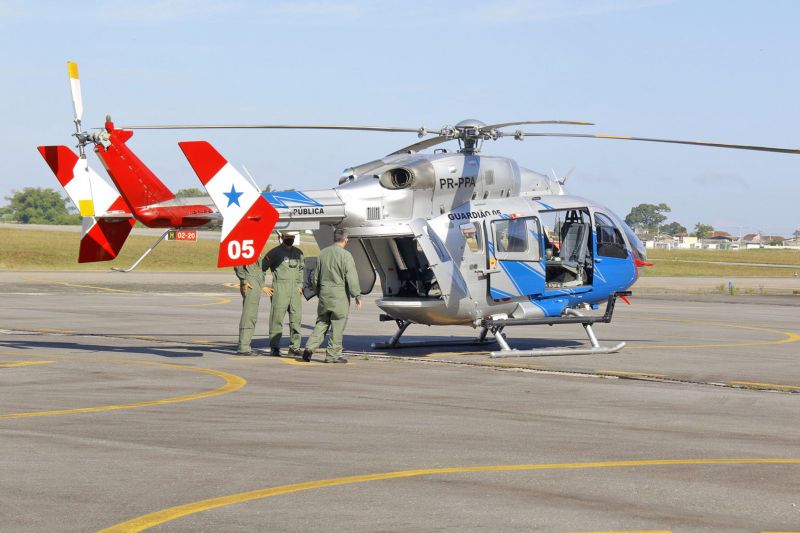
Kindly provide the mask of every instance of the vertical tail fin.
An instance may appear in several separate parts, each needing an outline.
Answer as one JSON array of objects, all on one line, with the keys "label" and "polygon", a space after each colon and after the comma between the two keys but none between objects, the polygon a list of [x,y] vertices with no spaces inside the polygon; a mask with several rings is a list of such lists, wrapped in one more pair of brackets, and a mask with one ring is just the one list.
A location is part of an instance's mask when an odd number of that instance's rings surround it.
[{"label": "vertical tail fin", "polygon": [[181,149],[214,203],[223,217],[223,221],[218,263],[218,267],[238,266],[251,263],[259,257],[268,238],[278,219],[278,213],[266,200],[256,186],[239,173],[233,166],[206,141],[179,142]]},{"label": "vertical tail fin", "polygon": [[135,223],[127,206],[118,192],[92,169],[88,165],[87,159],[81,159],[67,146],[39,146],[38,150],[83,217],[83,228],[81,237],[78,263],[112,260],[116,257]]}]

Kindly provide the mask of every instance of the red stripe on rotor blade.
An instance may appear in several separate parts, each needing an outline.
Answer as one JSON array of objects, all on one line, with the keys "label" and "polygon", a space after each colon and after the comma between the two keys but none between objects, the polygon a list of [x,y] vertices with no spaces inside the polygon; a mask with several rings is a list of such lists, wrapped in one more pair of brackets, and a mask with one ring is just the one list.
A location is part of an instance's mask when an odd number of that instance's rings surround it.
[{"label": "red stripe on rotor blade", "polygon": [[82,263],[112,260],[116,257],[131,231],[136,221],[132,219],[110,222],[101,218],[81,240],[80,245],[78,262]]},{"label": "red stripe on rotor blade", "polygon": [[227,164],[227,161],[212,145],[205,141],[189,141],[178,143],[185,156],[200,180],[204,186]]},{"label": "red stripe on rotor blade", "polygon": [[74,177],[73,172],[79,156],[65,146],[39,146],[38,150],[49,166],[51,170],[55,175],[62,186],[65,187]]},{"label": "red stripe on rotor blade", "polygon": [[[269,236],[279,217],[278,212],[260,195],[257,200],[230,233],[220,244],[218,267],[229,267],[250,264],[259,258]],[[244,248],[247,240],[252,241],[253,255],[246,258],[240,254]],[[240,253],[235,258],[230,255],[231,251]],[[230,245],[235,240],[238,244]]]}]

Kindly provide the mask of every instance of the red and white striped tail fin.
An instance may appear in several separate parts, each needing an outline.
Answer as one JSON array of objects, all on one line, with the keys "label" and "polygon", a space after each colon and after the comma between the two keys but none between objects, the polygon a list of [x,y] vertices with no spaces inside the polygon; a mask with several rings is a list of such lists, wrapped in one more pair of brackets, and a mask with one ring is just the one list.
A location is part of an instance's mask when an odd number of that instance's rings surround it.
[{"label": "red and white striped tail fin", "polygon": [[218,267],[226,267],[250,264],[259,257],[273,228],[279,217],[277,212],[262,195],[259,189],[234,168],[215,148],[205,141],[179,142],[181,149],[222,216],[223,221],[218,261]]},{"label": "red and white striped tail fin", "polygon": [[111,260],[116,257],[135,223],[129,209],[117,190],[92,169],[88,165],[88,160],[79,158],[71,149],[65,146],[39,146],[38,150],[84,219],[78,261],[80,263]]}]

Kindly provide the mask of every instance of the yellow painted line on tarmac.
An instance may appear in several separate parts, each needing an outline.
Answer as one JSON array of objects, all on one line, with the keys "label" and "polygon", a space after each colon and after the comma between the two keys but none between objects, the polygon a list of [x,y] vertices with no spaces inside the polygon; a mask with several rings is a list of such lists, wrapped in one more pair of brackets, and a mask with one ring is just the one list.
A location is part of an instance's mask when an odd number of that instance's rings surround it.
[{"label": "yellow painted line on tarmac", "polygon": [[19,367],[47,364],[55,363],[57,361],[45,360],[40,360],[38,361],[16,361],[4,362],[0,363],[0,367],[4,368]]},{"label": "yellow painted line on tarmac", "polygon": [[128,364],[138,364],[165,367],[184,371],[207,374],[222,378],[225,382],[224,386],[204,392],[161,399],[116,405],[109,405],[81,408],[4,414],[0,414],[0,419],[10,419],[96,412],[120,410],[192,401],[233,392],[243,387],[247,383],[245,379],[239,376],[225,372],[209,369],[176,364],[147,361],[105,358],[95,358],[91,360]]},{"label": "yellow painted line on tarmac", "polygon": [[796,385],[788,385],[765,383],[758,382],[740,381],[730,381],[727,383],[734,385],[739,385],[744,386],[749,388],[766,389],[794,390],[800,390],[800,386]]},{"label": "yellow painted line on tarmac", "polygon": [[46,328],[38,328],[33,330],[31,331],[33,331],[41,333],[60,333],[65,334],[76,333],[75,331],[71,330],[60,329]]},{"label": "yellow painted line on tarmac", "polygon": [[375,481],[436,475],[495,472],[555,470],[680,465],[730,465],[753,464],[800,464],[800,459],[785,459],[752,458],[748,459],[687,459],[598,462],[483,466],[425,469],[352,476],[314,481],[271,487],[204,500],[173,507],[131,519],[102,530],[100,533],[129,533],[142,531],[182,517],[222,507],[296,492]]},{"label": "yellow painted line on tarmac", "polygon": [[218,299],[215,302],[199,304],[176,305],[173,307],[182,307],[186,308],[197,307],[201,307],[217,305],[224,305],[229,303],[232,301],[228,298],[222,297],[214,297]]},{"label": "yellow painted line on tarmac", "polygon": [[289,365],[304,366],[317,366],[322,365],[325,363],[310,361],[312,362],[307,362],[300,360],[289,358],[279,358],[280,361],[284,363]]},{"label": "yellow painted line on tarmac", "polygon": [[668,376],[665,374],[661,374],[641,372],[622,371],[614,370],[609,370],[602,369],[594,371],[596,372],[594,373],[607,375],[638,376],[645,377],[664,378]]},{"label": "yellow painted line on tarmac", "polygon": [[761,327],[710,321],[655,318],[637,318],[641,320],[650,320],[666,322],[673,322],[695,324],[705,324],[711,326],[723,327],[772,333],[785,336],[784,338],[768,341],[751,341],[728,343],[695,344],[691,345],[641,345],[633,343],[628,345],[637,349],[689,348],[743,347],[753,346],[776,345],[794,343],[800,341],[800,334],[792,331]]},{"label": "yellow painted line on tarmac", "polygon": [[89,285],[77,284],[63,281],[59,281],[43,280],[42,279],[25,276],[21,278],[27,281],[31,281],[39,283],[48,283],[52,284],[78,288],[89,288],[93,289],[106,291],[110,292],[125,293],[129,293],[133,291],[118,289]]}]

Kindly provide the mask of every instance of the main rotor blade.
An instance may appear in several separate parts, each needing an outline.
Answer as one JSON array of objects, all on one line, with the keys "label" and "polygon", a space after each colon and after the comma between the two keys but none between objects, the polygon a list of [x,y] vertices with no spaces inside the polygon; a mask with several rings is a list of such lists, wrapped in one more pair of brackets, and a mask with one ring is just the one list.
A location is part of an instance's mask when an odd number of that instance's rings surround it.
[{"label": "main rotor blade", "polygon": [[70,88],[73,106],[74,117],[77,122],[81,122],[83,111],[83,107],[78,67],[77,63],[69,61],[67,63],[70,82]]},{"label": "main rotor blade", "polygon": [[487,125],[480,130],[494,129],[517,125],[546,124],[554,124],[577,125],[596,125],[591,122],[552,120],[542,120],[540,121],[525,121],[509,122]]},{"label": "main rotor blade", "polygon": [[286,124],[253,124],[249,125],[243,124],[215,125],[205,124],[198,124],[194,125],[143,125],[121,126],[122,129],[289,129],[312,130],[342,130],[365,131],[398,132],[408,133],[427,134],[426,128],[409,128],[355,125],[330,125],[312,124],[308,125]]},{"label": "main rotor blade", "polygon": [[432,146],[440,144],[449,140],[453,140],[453,137],[443,136],[438,136],[432,138],[426,139],[400,149],[388,154],[388,156],[409,153],[416,153]]},{"label": "main rotor blade", "polygon": [[703,141],[690,141],[652,138],[598,134],[547,133],[529,132],[521,132],[516,134],[508,132],[502,136],[511,136],[520,135],[526,137],[557,137],[590,138],[620,140],[626,140],[652,142],[689,145],[735,149],[761,151],[794,154],[800,154],[800,149],[793,149],[751,145],[747,145],[720,143]]}]

